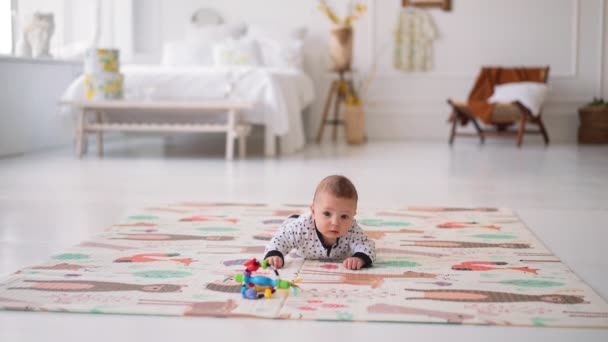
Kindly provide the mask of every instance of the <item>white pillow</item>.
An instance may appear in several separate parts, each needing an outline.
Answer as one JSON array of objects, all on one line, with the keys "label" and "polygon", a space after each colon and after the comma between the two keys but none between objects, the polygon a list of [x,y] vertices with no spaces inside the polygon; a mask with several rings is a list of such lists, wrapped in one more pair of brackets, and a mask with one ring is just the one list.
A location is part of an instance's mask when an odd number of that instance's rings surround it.
[{"label": "white pillow", "polygon": [[212,48],[214,44],[224,41],[228,39],[233,39],[242,36],[246,30],[246,26],[243,22],[238,24],[227,24],[207,26],[202,26],[188,25],[186,32],[185,39],[178,41],[169,42],[164,44],[161,63],[165,65],[177,66],[182,65],[190,66],[194,65],[207,66],[214,66],[214,60]]},{"label": "white pillow", "polygon": [[247,37],[256,40],[259,44],[262,56],[263,64],[269,67],[280,68],[285,68],[303,70],[303,57],[304,39],[307,32],[306,28],[302,27],[284,31],[280,30],[270,30],[255,26],[248,29]]},{"label": "white pillow", "polygon": [[495,86],[493,95],[487,101],[491,103],[504,102],[511,102],[518,101],[528,109],[529,109],[532,114],[537,115],[540,113],[548,89],[546,84],[537,82],[516,82],[514,83],[507,83]]},{"label": "white pillow", "polygon": [[258,43],[254,40],[246,39],[234,40],[236,39],[229,39],[213,45],[213,53],[214,65],[219,66],[245,65],[250,66],[258,66],[262,65]]},{"label": "white pillow", "polygon": [[289,41],[283,42],[266,39],[257,39],[259,44],[264,65],[270,67],[303,70],[303,41]]},{"label": "white pillow", "polygon": [[193,43],[186,40],[174,41],[163,44],[161,64],[172,66],[214,66],[211,47],[206,45]]}]

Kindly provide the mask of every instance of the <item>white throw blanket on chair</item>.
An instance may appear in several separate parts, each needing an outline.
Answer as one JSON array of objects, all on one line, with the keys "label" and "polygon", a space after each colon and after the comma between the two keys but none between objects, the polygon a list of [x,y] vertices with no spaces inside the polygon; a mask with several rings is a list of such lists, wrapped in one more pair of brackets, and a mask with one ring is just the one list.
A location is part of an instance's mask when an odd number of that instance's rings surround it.
[{"label": "white throw blanket on chair", "polygon": [[506,102],[511,102],[518,101],[529,110],[532,114],[536,116],[540,114],[548,89],[547,84],[536,82],[517,82],[513,83],[507,83],[495,86],[493,95],[487,100],[491,103]]}]

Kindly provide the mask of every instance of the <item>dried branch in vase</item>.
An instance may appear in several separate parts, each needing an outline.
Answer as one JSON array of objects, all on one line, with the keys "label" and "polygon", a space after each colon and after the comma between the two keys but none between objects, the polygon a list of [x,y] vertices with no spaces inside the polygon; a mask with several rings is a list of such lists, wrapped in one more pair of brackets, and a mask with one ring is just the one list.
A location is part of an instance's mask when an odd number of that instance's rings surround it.
[{"label": "dried branch in vase", "polygon": [[353,22],[359,19],[363,13],[367,10],[367,6],[359,2],[355,2],[351,1],[348,6],[346,15],[342,18],[338,15],[333,6],[326,0],[319,0],[319,10],[325,14],[330,21],[336,25],[351,26]]}]

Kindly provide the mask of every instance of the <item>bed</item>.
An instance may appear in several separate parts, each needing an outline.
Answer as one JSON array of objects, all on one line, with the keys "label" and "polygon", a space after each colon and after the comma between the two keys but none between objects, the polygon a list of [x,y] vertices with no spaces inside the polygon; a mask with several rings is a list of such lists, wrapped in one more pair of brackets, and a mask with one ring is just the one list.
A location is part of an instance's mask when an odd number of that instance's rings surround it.
[{"label": "bed", "polygon": [[[240,114],[245,123],[264,126],[265,154],[269,156],[293,153],[302,148],[306,142],[302,115],[306,108],[311,105],[315,97],[313,81],[304,71],[302,59],[303,43],[306,32],[300,30],[280,37],[272,30],[263,31],[243,24],[224,24],[220,15],[214,10],[200,9],[193,13],[184,40],[164,42],[161,65],[122,65],[120,71],[124,77],[123,88],[124,99],[131,101],[203,101],[234,100],[250,102],[253,106]],[[85,99],[84,86],[85,78],[82,74],[65,90],[61,99],[62,103],[78,102]],[[165,113],[154,113],[154,117],[146,115],[146,120],[182,123],[189,120],[201,120],[201,116],[194,118],[169,111]],[[112,112],[104,118],[113,122],[134,122],[142,117],[128,112]],[[71,107],[63,110],[75,114],[77,108]],[[216,121],[226,116],[218,115]],[[279,142],[278,151],[276,145],[277,137]],[[210,120],[210,116],[205,116],[205,120]]]},{"label": "bed", "polygon": [[[190,101],[236,99],[252,102],[253,108],[242,112],[242,119],[247,123],[264,126],[265,136],[265,154],[270,157],[276,154],[275,140],[279,137],[280,154],[290,154],[302,148],[306,142],[302,118],[303,111],[314,101],[314,90],[312,80],[303,72],[297,70],[260,67],[219,67],[189,66],[128,65],[121,68],[124,78],[124,99],[129,100],[177,100]],[[75,102],[84,100],[84,76],[81,75],[71,83],[62,96],[63,102]],[[140,116],[123,113],[110,113],[105,119],[115,122],[135,122]],[[155,120],[174,121],[194,120],[168,111],[162,114],[156,114]]]}]

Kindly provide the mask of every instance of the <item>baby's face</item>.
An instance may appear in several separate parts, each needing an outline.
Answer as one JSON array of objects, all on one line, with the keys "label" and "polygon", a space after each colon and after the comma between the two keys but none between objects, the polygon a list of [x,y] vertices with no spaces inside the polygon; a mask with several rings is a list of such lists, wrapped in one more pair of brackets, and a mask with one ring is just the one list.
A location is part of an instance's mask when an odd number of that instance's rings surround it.
[{"label": "baby's face", "polygon": [[328,193],[318,193],[311,207],[311,210],[318,230],[326,239],[332,242],[337,238],[344,236],[348,232],[352,225],[356,211],[356,201],[353,199],[338,198]]}]

